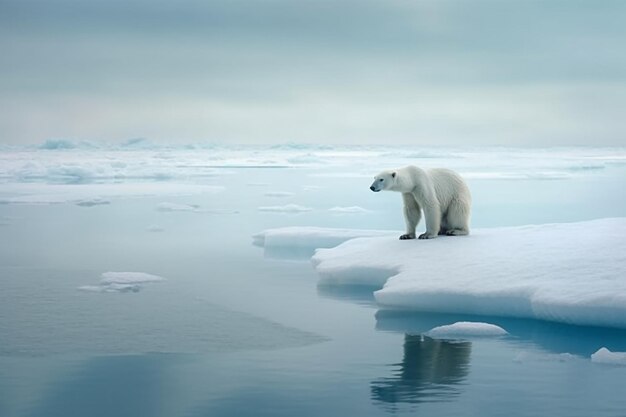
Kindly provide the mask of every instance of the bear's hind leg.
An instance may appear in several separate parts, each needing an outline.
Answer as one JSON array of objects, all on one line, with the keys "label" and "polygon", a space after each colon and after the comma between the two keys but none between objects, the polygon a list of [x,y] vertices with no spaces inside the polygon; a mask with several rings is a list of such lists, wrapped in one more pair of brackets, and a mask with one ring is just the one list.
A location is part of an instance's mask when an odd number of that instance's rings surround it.
[{"label": "bear's hind leg", "polygon": [[467,205],[460,201],[453,201],[450,205],[448,209],[445,221],[446,227],[445,234],[449,236],[461,236],[469,234],[469,219],[470,211]]}]

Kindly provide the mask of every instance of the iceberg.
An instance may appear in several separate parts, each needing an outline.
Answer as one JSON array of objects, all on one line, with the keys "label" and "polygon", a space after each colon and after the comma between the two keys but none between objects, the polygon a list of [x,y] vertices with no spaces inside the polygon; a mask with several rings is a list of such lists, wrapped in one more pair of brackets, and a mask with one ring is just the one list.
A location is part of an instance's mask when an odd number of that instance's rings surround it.
[{"label": "iceberg", "polygon": [[[485,315],[539,319],[572,324],[626,328],[626,218],[608,218],[584,222],[484,229],[476,229],[467,237],[442,237],[432,240],[399,241],[396,236],[362,237],[349,240],[334,248],[317,250],[311,261],[323,282],[338,284],[378,285],[381,289],[375,292],[375,299],[381,309]],[[304,230],[299,238],[307,236]]]}]

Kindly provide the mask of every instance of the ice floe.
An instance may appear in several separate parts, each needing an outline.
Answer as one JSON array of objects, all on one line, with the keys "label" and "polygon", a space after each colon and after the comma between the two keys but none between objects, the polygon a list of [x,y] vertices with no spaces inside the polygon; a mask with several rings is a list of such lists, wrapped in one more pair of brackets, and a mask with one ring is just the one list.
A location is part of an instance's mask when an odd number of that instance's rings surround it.
[{"label": "ice floe", "polygon": [[86,199],[76,201],[75,204],[82,207],[91,207],[99,205],[106,205],[110,204],[110,201],[108,200],[97,197],[94,198]]},{"label": "ice floe", "polygon": [[575,324],[626,328],[626,238],[626,218],[610,218],[583,222],[486,229],[475,229],[468,237],[442,237],[432,240],[399,241],[396,236],[352,239],[332,249],[319,249],[311,260],[323,281],[341,284],[360,284],[385,286],[375,293],[376,302],[384,309],[395,309],[533,318]]},{"label": "ice floe", "polygon": [[258,207],[259,211],[267,212],[286,213],[298,213],[312,211],[312,208],[299,205],[295,204],[286,204],[288,205],[276,206],[264,206]]},{"label": "ice floe", "polygon": [[336,246],[351,239],[362,237],[387,236],[395,236],[398,232],[391,231],[371,230],[344,229],[316,227],[286,227],[282,228],[268,229],[253,236],[253,243],[258,246],[262,246],[266,248],[279,247],[293,247],[314,249],[321,248],[331,248]]},{"label": "ice floe", "polygon": [[0,203],[7,204],[25,204],[29,205],[71,203],[87,205],[94,202],[109,201],[114,198],[128,198],[158,196],[180,196],[217,193],[222,191],[224,187],[220,186],[172,183],[146,182],[148,183],[114,183],[92,184],[54,184],[22,183],[0,184]]},{"label": "ice floe", "polygon": [[475,337],[479,337],[502,336],[508,334],[506,330],[499,326],[493,324],[481,322],[470,322],[465,321],[461,322],[458,322],[448,325],[439,326],[432,329],[425,333],[425,335],[434,338],[454,338]]},{"label": "ice floe", "polygon": [[285,198],[294,196],[294,193],[288,192],[277,191],[273,192],[268,192],[264,193],[264,196],[268,197],[279,198]]},{"label": "ice floe", "polygon": [[357,214],[368,213],[371,211],[366,209],[359,206],[348,206],[344,207],[342,206],[337,206],[329,209],[329,212],[336,214]]},{"label": "ice floe", "polygon": [[89,285],[77,287],[80,290],[90,292],[102,292],[109,293],[116,292],[120,293],[131,292],[139,292],[144,284],[154,283],[164,281],[165,279],[159,276],[141,272],[106,272],[101,275],[99,285]]},{"label": "ice floe", "polygon": [[192,212],[197,212],[201,211],[198,205],[190,205],[177,203],[165,202],[157,204],[156,208],[158,211],[167,212],[183,211]]},{"label": "ice floe", "polygon": [[598,351],[591,355],[591,361],[595,363],[613,365],[617,365],[626,366],[626,352],[613,352],[605,347],[601,347]]}]

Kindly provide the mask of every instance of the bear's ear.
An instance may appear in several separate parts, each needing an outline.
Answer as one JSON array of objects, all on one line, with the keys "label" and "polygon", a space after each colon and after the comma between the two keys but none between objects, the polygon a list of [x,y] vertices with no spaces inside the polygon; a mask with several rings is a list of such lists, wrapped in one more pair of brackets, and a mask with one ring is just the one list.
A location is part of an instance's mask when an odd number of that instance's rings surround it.
[{"label": "bear's ear", "polygon": [[392,174],[392,178],[395,178],[396,174],[396,172],[393,172]]}]

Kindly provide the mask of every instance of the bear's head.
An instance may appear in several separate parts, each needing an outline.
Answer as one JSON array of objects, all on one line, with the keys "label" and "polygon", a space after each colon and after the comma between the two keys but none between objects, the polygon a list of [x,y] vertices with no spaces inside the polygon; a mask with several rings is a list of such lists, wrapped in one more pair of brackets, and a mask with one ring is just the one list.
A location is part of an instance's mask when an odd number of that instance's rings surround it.
[{"label": "bear's head", "polygon": [[370,187],[370,190],[377,192],[384,190],[388,190],[392,188],[395,183],[396,177],[396,171],[383,171],[375,177],[374,181]]}]

